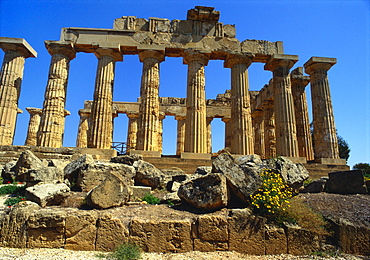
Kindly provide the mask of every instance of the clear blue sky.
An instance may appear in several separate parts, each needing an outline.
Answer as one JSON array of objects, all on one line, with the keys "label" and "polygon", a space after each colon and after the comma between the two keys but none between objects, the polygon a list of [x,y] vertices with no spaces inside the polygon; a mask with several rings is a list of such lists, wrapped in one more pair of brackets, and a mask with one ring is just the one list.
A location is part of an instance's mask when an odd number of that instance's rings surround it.
[{"label": "clear blue sky", "polygon": [[[36,0],[0,0],[0,36],[4,37],[25,38],[38,53],[37,59],[29,58],[26,62],[19,106],[25,113],[19,115],[14,144],[23,145],[25,140],[29,118],[26,107],[42,107],[50,60],[50,56],[44,46],[44,40],[58,40],[62,27],[113,28],[113,19],[129,15],[144,18],[155,17],[173,19],[186,19],[187,10],[197,5],[212,6],[221,13],[220,22],[236,25],[237,33],[236,38],[242,41],[246,39],[255,39],[273,41],[283,41],[286,54],[300,55],[296,66],[302,66],[311,56],[334,57],[339,61],[329,72],[329,77],[336,124],[339,133],[349,144],[351,151],[348,165],[353,165],[360,162],[370,162],[370,9],[369,0],[354,1],[320,1],[316,0],[304,1],[248,1],[244,0],[236,1],[189,1],[185,0],[171,1],[126,1],[94,0],[90,1],[72,0],[56,0],[50,1]],[[83,101],[92,99],[97,61],[93,54],[79,53],[71,63],[66,107],[72,114],[67,117],[64,141],[64,146],[75,146],[79,118],[77,110],[83,107]],[[139,94],[142,65],[137,56],[125,56],[124,61],[117,63],[114,96],[114,101],[135,101]],[[160,96],[185,97],[187,69],[180,58],[167,58],[161,65],[161,77]],[[206,88],[207,98],[212,98],[230,88],[230,70],[223,68],[222,61],[210,61],[206,69]],[[167,117],[164,121],[164,154],[174,154],[176,147],[176,122],[173,117]],[[271,72],[263,70],[263,64],[255,63],[250,66],[250,90],[259,90],[272,77]],[[212,122],[213,132],[213,151],[222,150],[224,143],[224,133],[223,124],[218,118]],[[127,127],[127,115],[120,115],[115,121],[114,141],[126,141]],[[306,87],[310,104],[309,87]],[[0,55],[1,63],[3,58],[3,51]]]}]

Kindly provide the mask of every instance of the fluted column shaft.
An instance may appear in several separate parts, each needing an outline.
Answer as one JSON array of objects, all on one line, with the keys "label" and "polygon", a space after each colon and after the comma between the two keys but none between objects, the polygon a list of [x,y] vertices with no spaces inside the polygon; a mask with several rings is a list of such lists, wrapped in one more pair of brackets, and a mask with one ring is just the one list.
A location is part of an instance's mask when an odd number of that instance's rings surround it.
[{"label": "fluted column shaft", "polygon": [[245,155],[254,153],[253,133],[251,113],[249,89],[248,68],[252,62],[250,57],[242,55],[230,55],[225,62],[225,67],[231,68],[231,118],[232,130],[231,153]]},{"label": "fluted column shaft", "polygon": [[204,68],[208,63],[208,56],[202,53],[190,51],[186,53],[185,52],[184,63],[188,65],[187,94],[186,105],[187,109],[185,131],[185,144],[184,151],[191,153],[208,153],[207,140],[206,110],[205,87],[205,79]]},{"label": "fluted column shaft", "polygon": [[211,123],[213,119],[214,118],[206,118],[207,132],[207,145],[208,149],[207,153],[212,153],[212,127]]},{"label": "fluted column shaft", "polygon": [[21,82],[22,82],[25,58],[21,53],[11,50],[5,51],[2,67],[0,74],[0,145],[12,145],[15,131],[16,121],[18,111],[18,103],[21,87]]},{"label": "fluted column shaft", "polygon": [[276,145],[275,124],[274,104],[272,100],[271,99],[264,104],[263,114],[264,126],[264,135],[265,157],[267,158],[272,158],[276,157]]},{"label": "fluted column shaft", "polygon": [[68,80],[69,66],[70,61],[75,57],[75,52],[72,46],[68,44],[64,44],[50,43],[46,42],[46,46],[49,52],[52,56],[49,72],[48,81],[45,92],[43,109],[38,136],[38,146],[59,148],[62,147],[64,130],[66,93]]},{"label": "fluted column shaft", "polygon": [[293,55],[285,55],[281,54],[279,55],[275,55],[269,60],[265,66],[265,69],[273,72],[274,100],[274,105],[276,124],[276,154],[280,156],[294,157],[298,157],[298,144],[296,134],[296,125],[294,111],[294,105],[291,87],[291,84],[289,72],[290,69],[298,59],[298,57]]},{"label": "fluted column shaft", "polygon": [[226,149],[230,150],[231,148],[232,131],[231,118],[222,118],[222,120],[225,124],[225,149]]},{"label": "fluted column shaft", "polygon": [[96,76],[94,96],[91,111],[91,118],[88,139],[88,148],[110,149],[112,144],[113,122],[112,116],[113,112],[112,106],[113,102],[113,96],[114,74],[116,61],[122,60],[122,56],[117,50],[105,48],[99,48],[95,53],[98,59],[98,64]]},{"label": "fluted column shaft", "polygon": [[140,62],[143,62],[143,69],[142,73],[140,97],[141,101],[139,111],[140,111],[138,136],[137,143],[137,150],[152,151],[159,151],[160,149],[158,142],[160,140],[159,135],[159,130],[158,128],[160,124],[159,119],[159,98],[158,94],[159,90],[159,63],[164,60],[164,54],[157,51],[143,51],[139,53]]},{"label": "fluted column shaft", "polygon": [[163,120],[165,119],[165,115],[164,113],[160,113],[159,117],[157,130],[158,136],[158,140],[157,147],[158,145],[158,150],[162,155],[163,149]]},{"label": "fluted column shaft", "polygon": [[139,114],[137,113],[126,113],[128,118],[129,118],[128,126],[127,139],[127,146],[126,151],[128,152],[131,150],[135,150],[136,148],[137,141],[138,123]]},{"label": "fluted column shaft", "polygon": [[88,138],[89,121],[90,117],[90,113],[87,113],[80,110],[79,112],[80,118],[78,129],[78,131],[76,143],[76,147],[79,148],[87,148]]},{"label": "fluted column shaft", "polygon": [[26,146],[36,146],[37,144],[37,134],[38,132],[41,119],[42,109],[36,108],[31,108],[29,107],[25,109],[29,112],[30,116],[30,120],[29,121],[27,135],[25,143]]},{"label": "fluted column shaft", "polygon": [[184,152],[185,136],[185,117],[181,116],[176,116],[175,118],[177,121],[177,144],[176,155],[181,155],[182,152]]},{"label": "fluted column shaft", "polygon": [[298,147],[299,157],[305,157],[309,161],[314,160],[314,156],[312,142],[308,112],[308,108],[306,95],[305,88],[309,82],[309,77],[303,75],[303,67],[299,67],[292,71],[291,76],[292,91],[294,103],[296,123]]},{"label": "fluted column shaft", "polygon": [[313,113],[314,139],[314,146],[315,158],[324,158],[339,159],[339,150],[335,124],[329,84],[328,80],[327,71],[336,63],[336,59],[330,58],[313,57],[304,65],[306,73],[310,75],[311,93]]},{"label": "fluted column shaft", "polygon": [[252,121],[254,132],[254,153],[259,155],[263,158],[265,158],[265,151],[264,132],[264,127],[263,112],[262,110],[258,110],[253,112],[252,117]]}]

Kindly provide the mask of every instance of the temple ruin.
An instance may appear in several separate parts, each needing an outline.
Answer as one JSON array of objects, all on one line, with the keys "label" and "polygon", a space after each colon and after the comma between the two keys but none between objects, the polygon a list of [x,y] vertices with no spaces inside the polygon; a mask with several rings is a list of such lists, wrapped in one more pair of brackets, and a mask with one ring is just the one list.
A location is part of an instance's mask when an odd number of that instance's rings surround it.
[{"label": "temple ruin", "polygon": [[[98,62],[93,101],[86,101],[81,111],[70,111],[80,115],[76,147],[83,149],[111,149],[114,118],[120,113],[126,114],[129,120],[127,142],[129,152],[141,154],[145,157],[160,158],[162,153],[162,121],[168,115],[175,116],[177,123],[177,156],[182,159],[211,159],[211,133],[210,122],[215,118],[221,118],[225,126],[225,148],[235,155],[257,154],[264,158],[286,156],[297,162],[313,162],[322,164],[345,165],[345,160],[340,160],[327,71],[336,63],[336,58],[312,57],[301,67],[293,68],[299,56],[284,54],[283,43],[260,40],[238,41],[235,26],[219,22],[220,12],[211,7],[197,6],[187,12],[187,20],[172,20],[157,18],[144,19],[133,16],[124,16],[115,20],[113,29],[78,28],[63,28],[60,41],[45,41],[45,45],[51,56],[49,75],[42,109],[26,108],[31,117],[25,146],[62,148],[65,116],[71,112],[65,110],[69,65],[79,51],[96,55]],[[36,57],[36,52],[22,39],[0,37],[0,46],[5,53],[0,78],[0,145],[12,145],[18,107],[19,87],[22,77],[24,58]],[[122,62],[125,55],[137,55],[143,65],[139,102],[122,102],[114,99],[112,93],[116,62]],[[159,66],[167,57],[178,57],[188,67],[187,98],[169,97],[159,97]],[[225,69],[230,69],[231,85],[214,100],[205,98],[205,68],[210,60],[223,60]],[[259,91],[249,91],[248,70],[251,63],[265,63],[264,69],[272,72],[272,79]],[[309,83],[311,88],[314,141],[312,140],[305,89]]]}]

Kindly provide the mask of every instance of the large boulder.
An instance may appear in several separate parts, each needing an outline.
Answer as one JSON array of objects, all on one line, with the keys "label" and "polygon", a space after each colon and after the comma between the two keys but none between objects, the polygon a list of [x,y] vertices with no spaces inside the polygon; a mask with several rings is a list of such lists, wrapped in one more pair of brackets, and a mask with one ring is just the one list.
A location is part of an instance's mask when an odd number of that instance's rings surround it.
[{"label": "large boulder", "polygon": [[63,183],[58,183],[60,184],[41,184],[35,185],[31,187],[26,188],[26,190],[25,195],[28,200],[35,202],[42,207],[53,205],[60,205],[68,195],[68,193],[70,189],[67,185]]},{"label": "large boulder", "polygon": [[181,200],[185,201],[194,207],[207,210],[215,210],[227,206],[229,198],[225,175],[218,173],[211,173],[209,174],[192,180],[185,183],[181,185],[178,191],[178,195],[181,199]]},{"label": "large boulder", "polygon": [[78,177],[81,172],[81,171],[85,170],[91,165],[95,163],[95,161],[92,155],[86,154],[79,157],[65,166],[64,171],[65,178],[68,179],[71,184],[77,182]]},{"label": "large boulder", "polygon": [[123,155],[115,157],[112,157],[110,161],[113,163],[120,163],[130,165],[132,166],[133,165],[135,161],[142,160],[144,160],[143,159],[142,155],[134,154],[132,155]]},{"label": "large boulder", "polygon": [[6,163],[2,169],[1,174],[2,179],[3,177],[3,183],[12,183],[16,176],[14,170],[14,166],[16,165],[17,161],[11,161],[7,163]]},{"label": "large boulder", "polygon": [[136,170],[136,174],[134,178],[136,183],[140,185],[149,186],[153,189],[160,188],[165,188],[165,176],[162,172],[161,170],[160,170],[150,163],[146,162],[142,160],[139,160],[134,162],[133,166],[134,166]]},{"label": "large boulder", "polygon": [[16,164],[13,168],[13,170],[16,176],[16,181],[26,182],[30,186],[40,182],[47,183],[56,183],[64,181],[64,176],[63,172],[60,168],[54,167],[50,167],[46,166],[43,162],[30,151],[26,149],[20,156]]},{"label": "large boulder", "polygon": [[229,153],[222,153],[216,157],[212,164],[212,171],[222,173],[226,177],[228,186],[232,194],[237,198],[243,203],[245,203],[249,200],[249,196],[255,193],[261,185],[262,181],[261,177],[255,167],[249,167],[241,158],[236,161],[233,156]]},{"label": "large boulder", "polygon": [[329,173],[329,179],[326,184],[325,191],[330,193],[347,194],[367,194],[367,188],[365,185],[363,172],[360,170],[353,170],[351,171],[345,171],[335,172]]},{"label": "large boulder", "polygon": [[125,178],[121,175],[119,173],[111,172],[106,177],[101,183],[89,192],[86,198],[87,204],[95,208],[101,209],[112,208],[110,207],[120,206],[129,201],[130,197],[132,194],[132,186],[131,188],[132,183],[130,178]]}]

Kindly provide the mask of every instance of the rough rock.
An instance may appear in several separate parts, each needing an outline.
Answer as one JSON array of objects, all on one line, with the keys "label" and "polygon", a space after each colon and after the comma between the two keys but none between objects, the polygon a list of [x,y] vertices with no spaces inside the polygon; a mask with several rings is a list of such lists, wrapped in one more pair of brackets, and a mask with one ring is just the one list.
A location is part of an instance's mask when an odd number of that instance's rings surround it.
[{"label": "rough rock", "polygon": [[63,171],[56,167],[48,167],[38,158],[37,158],[31,151],[27,150],[22,153],[13,169],[16,175],[16,181],[27,182],[28,186],[35,184],[39,182],[50,183],[56,183],[64,181],[64,176]]},{"label": "rough rock", "polygon": [[1,174],[2,179],[3,177],[3,183],[12,183],[16,176],[14,170],[14,166],[16,165],[17,161],[12,161],[7,163],[6,163],[2,169]]},{"label": "rough rock", "polygon": [[287,158],[283,157],[278,157],[280,158],[276,158],[265,160],[260,164],[260,168],[266,168],[275,170],[280,173],[285,182],[293,189],[297,191],[303,186],[304,181],[309,178],[309,173],[301,163],[294,163]]},{"label": "rough rock", "polygon": [[192,205],[193,207],[203,209],[209,210],[213,210],[221,208],[227,206],[229,197],[228,192],[225,176],[219,173],[212,173],[187,182],[181,185],[178,191],[178,196],[184,201]]},{"label": "rough rock", "polygon": [[296,225],[285,223],[284,226],[287,235],[287,239],[288,251],[290,254],[297,255],[308,254],[314,252],[320,251],[320,242],[322,238],[316,234],[310,231],[300,227]]},{"label": "rough rock", "polygon": [[347,194],[367,194],[367,189],[365,185],[363,173],[361,170],[353,170],[351,171],[347,171],[335,172],[329,173],[329,179],[326,184],[325,191],[330,193]]},{"label": "rough rock", "polygon": [[165,194],[165,197],[164,195],[163,200],[169,202],[167,201],[171,201],[173,203],[180,203],[181,201],[180,197],[178,196],[177,191],[175,192],[173,192]]},{"label": "rough rock", "polygon": [[246,203],[249,199],[249,196],[253,194],[259,188],[262,183],[262,180],[257,170],[251,167],[247,167],[246,165],[241,166],[237,164],[232,155],[228,153],[222,153],[216,157],[212,164],[212,171],[222,173],[227,179],[227,183],[232,195],[239,199],[242,203]]},{"label": "rough rock", "polygon": [[205,175],[212,172],[212,166],[200,166],[196,169],[195,174]]},{"label": "rough rock", "polygon": [[134,154],[132,155],[123,155],[111,158],[110,162],[115,163],[119,163],[126,164],[132,166],[133,166],[134,162],[139,160],[143,160],[143,159],[142,155]]},{"label": "rough rock", "polygon": [[132,190],[131,186],[132,186],[131,178],[125,178],[118,173],[111,172],[107,174],[106,178],[97,186],[89,192],[86,198],[87,204],[95,208],[101,209],[112,208],[110,207],[120,206],[127,202],[132,194]]},{"label": "rough rock", "polygon": [[326,178],[321,178],[321,179],[314,181],[305,186],[304,189],[300,190],[300,193],[318,193],[323,192],[326,184],[327,180]]},{"label": "rough rock", "polygon": [[141,184],[145,186],[149,186],[153,188],[153,189],[160,188],[164,188],[164,181],[165,177],[163,173],[160,170],[150,163],[146,162],[142,160],[139,160],[134,162],[133,166],[134,166],[136,170],[136,174],[134,178],[136,183]]},{"label": "rough rock", "polygon": [[146,195],[151,193],[151,187],[143,186],[131,186],[133,193],[130,199],[130,201],[136,201],[140,200],[146,196]]},{"label": "rough rock", "polygon": [[68,195],[67,194],[70,190],[70,189],[67,185],[63,183],[58,183],[60,184],[41,184],[35,185],[31,187],[26,188],[26,190],[25,195],[27,199],[32,201],[35,202],[42,207],[53,205],[60,205]]},{"label": "rough rock", "polygon": [[95,161],[92,155],[86,154],[79,157],[75,160],[65,166],[64,171],[65,178],[69,180],[70,183],[76,183],[78,178],[78,177],[83,170],[87,169],[89,165],[94,164]]},{"label": "rough rock", "polygon": [[[170,185],[170,183],[173,182],[173,178],[175,178],[178,176],[186,176],[187,174],[181,169],[177,167],[170,167],[172,168],[165,169],[161,169],[161,171],[163,174],[161,180],[161,185],[159,185],[163,188],[166,188],[170,191],[173,189],[168,189]],[[175,191],[174,189],[173,191]]]}]

